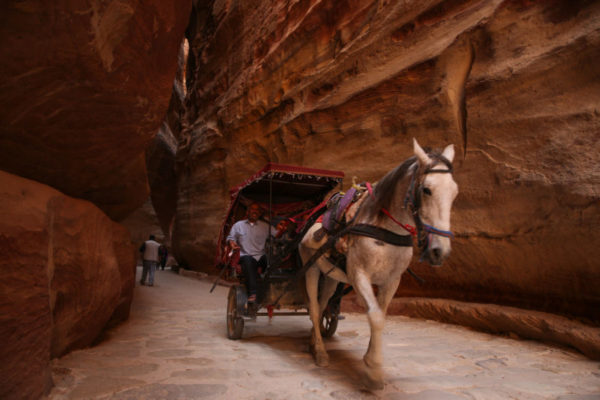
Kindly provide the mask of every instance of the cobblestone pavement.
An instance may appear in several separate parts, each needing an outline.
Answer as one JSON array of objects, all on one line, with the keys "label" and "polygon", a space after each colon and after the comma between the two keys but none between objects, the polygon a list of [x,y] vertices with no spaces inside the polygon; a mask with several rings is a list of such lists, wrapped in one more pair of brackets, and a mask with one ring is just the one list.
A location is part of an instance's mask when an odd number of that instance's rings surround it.
[{"label": "cobblestone pavement", "polygon": [[491,400],[524,399],[600,400],[600,363],[591,361],[576,353],[534,342],[522,341],[475,332],[461,327],[397,316],[388,317],[384,334],[386,387],[383,391],[369,392],[361,389],[362,357],[368,344],[369,332],[365,314],[347,314],[340,323],[336,335],[326,343],[330,356],[330,367],[317,368],[308,352],[310,324],[307,316],[275,317],[270,324],[267,317],[259,317],[255,323],[246,323],[243,338],[237,341],[227,340],[225,326],[227,288],[219,286],[209,295],[210,283],[177,275],[170,271],[158,271],[154,287],[136,286],[130,320],[107,333],[106,339],[96,347],[73,352],[53,362],[54,387],[48,399],[348,399],[446,400],[475,399]]}]

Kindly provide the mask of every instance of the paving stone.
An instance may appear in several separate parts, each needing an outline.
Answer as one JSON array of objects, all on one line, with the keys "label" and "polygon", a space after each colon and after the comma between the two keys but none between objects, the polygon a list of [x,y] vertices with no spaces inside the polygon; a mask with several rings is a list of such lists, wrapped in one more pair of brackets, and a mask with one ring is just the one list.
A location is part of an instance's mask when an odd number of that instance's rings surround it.
[{"label": "paving stone", "polygon": [[190,365],[197,365],[195,366],[208,365],[213,364],[215,361],[211,359],[202,357],[197,357],[199,358],[182,358],[170,359],[166,361],[168,362],[181,363],[181,364]]},{"label": "paving stone", "polygon": [[99,376],[94,375],[90,376],[87,376],[80,381],[68,395],[68,399],[90,399],[127,388],[145,384],[145,382],[137,379],[115,378],[107,380],[106,376]]},{"label": "paving stone", "polygon": [[426,390],[418,393],[411,394],[403,393],[393,393],[389,394],[384,397],[385,400],[465,400],[470,398],[467,397],[451,393],[435,390]]},{"label": "paving stone", "polygon": [[[498,387],[486,387],[482,388],[473,388],[465,390],[462,393],[472,400],[507,400],[509,399],[522,400],[522,399],[511,396],[510,392]],[[541,395],[538,399],[542,399]],[[530,398],[529,400],[535,400]]]},{"label": "paving stone", "polygon": [[150,400],[180,400],[210,398],[215,398],[226,393],[228,386],[221,384],[191,384],[187,385],[167,384],[152,384],[138,388],[130,389],[116,394],[110,399],[119,400],[137,400],[141,399]]},{"label": "paving stone", "polygon": [[275,378],[286,377],[294,375],[296,372],[293,370],[264,370],[263,369],[262,374],[268,377]]},{"label": "paving stone", "polygon": [[355,331],[341,331],[343,332],[339,332],[338,334],[343,337],[354,338],[359,336],[359,334]]},{"label": "paving stone", "polygon": [[135,376],[146,375],[157,370],[160,367],[156,364],[148,363],[144,363],[142,364],[134,364],[115,366],[96,368],[93,370],[98,374],[107,377],[131,377]]},{"label": "paving stone", "polygon": [[323,381],[319,380],[313,380],[309,381],[304,381],[301,383],[301,387],[309,391],[315,392],[319,392],[325,390],[326,386],[326,385]]},{"label": "paving stone", "polygon": [[506,364],[503,359],[494,358],[490,358],[490,359],[479,361],[475,363],[476,365],[486,369],[492,369],[506,366]]},{"label": "paving stone", "polygon": [[333,392],[330,394],[333,399],[346,400],[368,400],[377,399],[378,397],[377,395],[371,392],[365,391],[355,391],[339,390]]},{"label": "paving stone", "polygon": [[180,349],[170,349],[166,350],[162,350],[149,352],[148,355],[154,357],[166,358],[175,357],[180,357],[187,356],[190,354],[190,350]]}]

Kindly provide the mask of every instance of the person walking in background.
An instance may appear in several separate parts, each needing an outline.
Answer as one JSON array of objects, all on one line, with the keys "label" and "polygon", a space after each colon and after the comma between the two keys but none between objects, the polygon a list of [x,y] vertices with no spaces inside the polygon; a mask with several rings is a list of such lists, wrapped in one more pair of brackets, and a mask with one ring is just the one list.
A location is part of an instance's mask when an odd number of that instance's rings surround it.
[{"label": "person walking in background", "polygon": [[159,248],[161,245],[156,241],[154,235],[150,235],[148,240],[143,243],[139,250],[142,255],[143,265],[142,276],[140,282],[141,285],[145,285],[146,278],[148,275],[148,286],[153,286],[154,280],[155,271],[158,265],[159,261]]},{"label": "person walking in background", "polygon": [[164,245],[160,245],[159,249],[159,253],[160,263],[161,270],[164,270],[167,262],[168,256],[168,251],[166,246]]}]

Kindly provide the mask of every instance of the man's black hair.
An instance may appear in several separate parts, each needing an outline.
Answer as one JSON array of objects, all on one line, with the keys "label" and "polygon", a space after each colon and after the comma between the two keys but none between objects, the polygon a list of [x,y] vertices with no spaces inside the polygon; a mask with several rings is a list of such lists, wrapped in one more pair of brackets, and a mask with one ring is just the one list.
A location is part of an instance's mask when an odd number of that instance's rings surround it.
[{"label": "man's black hair", "polygon": [[154,240],[155,238],[155,236],[154,235],[150,235],[149,238],[149,240]]}]

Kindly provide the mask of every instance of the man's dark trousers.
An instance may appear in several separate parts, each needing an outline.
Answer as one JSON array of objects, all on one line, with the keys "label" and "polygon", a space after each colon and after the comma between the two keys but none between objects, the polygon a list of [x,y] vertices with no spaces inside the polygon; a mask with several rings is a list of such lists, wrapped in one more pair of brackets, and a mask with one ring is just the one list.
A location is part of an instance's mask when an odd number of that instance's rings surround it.
[{"label": "man's dark trousers", "polygon": [[261,258],[257,261],[253,256],[245,255],[241,256],[239,262],[242,268],[248,291],[248,295],[257,294],[257,290],[258,268],[261,267],[264,273],[266,266],[266,255],[261,256]]}]

